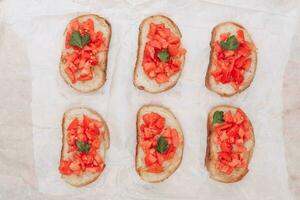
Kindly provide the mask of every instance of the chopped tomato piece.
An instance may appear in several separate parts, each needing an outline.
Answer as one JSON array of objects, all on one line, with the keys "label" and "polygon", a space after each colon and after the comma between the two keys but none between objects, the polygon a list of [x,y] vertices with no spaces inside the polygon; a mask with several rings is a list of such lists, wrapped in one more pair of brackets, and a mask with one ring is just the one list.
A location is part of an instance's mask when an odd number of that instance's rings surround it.
[{"label": "chopped tomato piece", "polygon": [[70,161],[66,161],[62,160],[60,163],[60,168],[59,166],[60,173],[64,175],[68,175],[72,174],[72,170],[70,168],[70,163],[71,163]]},{"label": "chopped tomato piece", "polygon": [[238,30],[237,33],[237,40],[240,42],[244,42],[244,32],[242,30]]},{"label": "chopped tomato piece", "polygon": [[145,163],[148,167],[149,166],[153,164],[157,161],[157,158],[151,154],[147,154],[145,157]]},{"label": "chopped tomato piece", "polygon": [[147,150],[151,148],[152,142],[151,140],[145,140],[141,142],[141,147],[144,149],[142,150]]},{"label": "chopped tomato piece", "polygon": [[156,32],[156,25],[152,23],[151,22],[150,27],[149,36],[153,36]]},{"label": "chopped tomato piece", "polygon": [[73,31],[78,30],[80,25],[79,21],[77,20],[73,20],[70,24],[70,29]]},{"label": "chopped tomato piece", "polygon": [[171,138],[172,137],[171,134],[171,129],[170,128],[166,128],[162,134],[164,137],[165,138]]},{"label": "chopped tomato piece", "polygon": [[235,116],[235,121],[237,124],[241,124],[245,119],[244,114],[240,109],[238,109]]},{"label": "chopped tomato piece", "polygon": [[87,136],[84,134],[79,134],[78,133],[77,138],[78,141],[82,141],[86,142],[87,140]]},{"label": "chopped tomato piece", "polygon": [[170,45],[169,44],[168,49],[170,56],[177,56],[179,52],[178,46],[176,45]]},{"label": "chopped tomato piece", "polygon": [[172,137],[172,142],[175,147],[178,147],[180,142],[179,141],[178,133],[177,133],[176,129],[172,129],[171,133]]},{"label": "chopped tomato piece", "polygon": [[167,39],[170,35],[170,29],[165,28],[163,29],[158,30],[158,33],[162,38]]},{"label": "chopped tomato piece", "polygon": [[165,74],[160,73],[160,74],[157,75],[156,79],[155,79],[157,83],[162,84],[160,83],[164,83],[168,81],[168,76]]},{"label": "chopped tomato piece", "polygon": [[224,118],[225,122],[232,123],[233,121],[233,117],[231,111],[229,111],[224,114]]},{"label": "chopped tomato piece", "polygon": [[219,125],[216,127],[216,131],[218,132],[229,128],[232,127],[232,124],[228,124],[226,123],[224,124]]},{"label": "chopped tomato piece", "polygon": [[90,122],[89,116],[88,118],[86,115],[83,115],[83,124],[85,128],[87,128]]},{"label": "chopped tomato piece", "polygon": [[229,137],[226,132],[227,131],[222,131],[219,139],[221,140],[219,141],[223,141],[228,139]]},{"label": "chopped tomato piece", "polygon": [[160,117],[159,120],[158,118],[155,124],[157,128],[162,129],[165,125],[165,118]]},{"label": "chopped tomato piece", "polygon": [[75,160],[76,161],[71,162],[70,166],[69,166],[71,170],[75,171],[79,171],[81,168],[80,162]]},{"label": "chopped tomato piece", "polygon": [[230,35],[230,33],[228,32],[226,33],[222,33],[220,36],[220,40],[223,41],[227,40],[227,39]]},{"label": "chopped tomato piece", "polygon": [[71,69],[70,68],[66,68],[65,71],[65,72],[69,78],[71,82],[71,83],[75,83],[76,81],[75,77]]},{"label": "chopped tomato piece", "polygon": [[100,139],[95,139],[92,143],[92,147],[95,147],[93,148],[98,149],[100,147],[100,143],[101,143]]},{"label": "chopped tomato piece", "polygon": [[156,67],[155,63],[151,62],[149,63],[145,63],[143,66],[143,68],[145,72],[149,72],[153,71]]},{"label": "chopped tomato piece", "polygon": [[157,161],[159,165],[162,165],[164,161],[164,156],[161,154],[157,152],[156,153]]},{"label": "chopped tomato piece", "polygon": [[158,164],[154,164],[154,165],[149,166],[147,170],[147,172],[154,173],[160,173],[164,171],[163,167]]},{"label": "chopped tomato piece", "polygon": [[229,143],[223,142],[221,144],[221,150],[224,152],[230,152],[232,149],[232,147]]},{"label": "chopped tomato piece", "polygon": [[92,19],[88,19],[83,23],[83,27],[86,29],[84,30],[91,31],[93,34],[94,30],[94,23]]},{"label": "chopped tomato piece", "polygon": [[168,150],[167,153],[163,154],[163,156],[165,160],[169,160],[173,158],[174,157],[176,152],[176,148],[172,145],[170,145]]},{"label": "chopped tomato piece", "polygon": [[79,122],[78,118],[74,118],[73,120],[69,125],[67,129],[67,130],[76,129],[78,127],[79,123]]},{"label": "chopped tomato piece", "polygon": [[168,42],[170,44],[176,44],[180,43],[180,38],[178,37],[169,37]]},{"label": "chopped tomato piece", "polygon": [[157,40],[153,40],[149,42],[149,45],[155,48],[156,49],[161,49],[162,48],[162,44],[158,41]]},{"label": "chopped tomato piece", "polygon": [[250,58],[246,60],[245,63],[243,67],[246,71],[250,68],[252,61],[251,60],[253,59]]}]

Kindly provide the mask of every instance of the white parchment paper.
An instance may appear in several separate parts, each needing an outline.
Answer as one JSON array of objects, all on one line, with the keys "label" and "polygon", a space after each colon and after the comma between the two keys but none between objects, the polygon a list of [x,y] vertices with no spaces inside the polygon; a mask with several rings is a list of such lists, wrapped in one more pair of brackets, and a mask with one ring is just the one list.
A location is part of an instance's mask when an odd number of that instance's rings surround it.
[{"label": "white parchment paper", "polygon": [[[74,1],[20,1],[12,0],[7,5],[6,23],[16,23],[11,26],[14,32],[25,41],[32,73],[32,115],[35,168],[38,181],[38,190],[43,193],[54,195],[74,195],[78,197],[97,197],[101,199],[250,199],[290,199],[290,193],[288,189],[287,174],[282,134],[282,121],[281,117],[282,105],[281,89],[283,72],[288,58],[291,40],[295,30],[297,13],[296,8],[287,6],[282,10],[257,6],[262,9],[252,9],[251,3],[244,7],[231,1],[230,5],[221,5],[217,2],[212,3],[194,0],[188,1],[173,0],[165,1],[86,1],[82,0]],[[99,112],[105,119],[110,130],[111,144],[106,159],[107,168],[95,183],[79,189],[67,185],[60,177],[58,169],[61,145],[61,121],[64,111],[73,106],[88,106]],[[109,53],[107,81],[102,89],[90,94],[82,94],[75,91],[65,84],[59,74],[58,65],[64,39],[63,32],[68,22],[74,17],[87,13],[94,13],[105,17],[112,23],[112,38]],[[138,26],[145,17],[155,14],[163,14],[173,19],[181,30],[183,37],[183,44],[187,51],[184,69],[177,85],[171,90],[161,94],[154,95],[141,92],[133,86],[132,81],[138,41]],[[256,144],[248,175],[241,182],[230,184],[219,183],[210,179],[204,165],[206,142],[206,124],[207,114],[212,107],[220,104],[228,104],[240,107],[246,112],[254,127]],[[136,113],[140,106],[150,103],[161,104],[171,109],[181,123],[185,137],[185,146],[182,164],[170,178],[159,184],[144,183],[135,172],[134,164],[136,139],[135,127]],[[222,98],[207,90],[203,84],[209,59],[211,30],[217,24],[224,21],[234,21],[242,24],[248,29],[258,49],[258,63],[256,76],[251,86],[243,93],[230,98]],[[13,15],[18,12],[22,12],[22,15]]]}]

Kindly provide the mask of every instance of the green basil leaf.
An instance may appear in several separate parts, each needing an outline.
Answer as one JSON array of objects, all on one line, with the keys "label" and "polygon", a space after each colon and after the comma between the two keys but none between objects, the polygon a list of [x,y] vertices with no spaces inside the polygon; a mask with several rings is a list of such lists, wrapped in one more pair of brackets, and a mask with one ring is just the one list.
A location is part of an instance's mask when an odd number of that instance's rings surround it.
[{"label": "green basil leaf", "polygon": [[88,32],[83,38],[82,36],[82,40],[80,41],[82,41],[82,45],[83,47],[90,42],[90,35]]},{"label": "green basil leaf", "polygon": [[233,35],[228,38],[227,39],[224,43],[224,41],[221,41],[221,44],[220,42],[222,49],[227,50],[235,50],[239,47],[239,43],[236,37],[234,36],[236,35]]},{"label": "green basil leaf", "polygon": [[169,148],[169,146],[167,140],[162,136],[161,135],[158,139],[157,143],[155,147],[156,151],[161,154],[165,153]]},{"label": "green basil leaf", "polygon": [[88,32],[86,35],[82,37],[79,31],[74,31],[71,35],[69,43],[71,46],[80,47],[78,48],[83,48],[84,46],[90,42],[90,35]]},{"label": "green basil leaf", "polygon": [[220,45],[221,43],[221,48],[225,50],[228,50],[229,49],[228,45],[229,44],[223,41],[221,41]]},{"label": "green basil leaf", "polygon": [[164,50],[158,53],[157,55],[162,62],[168,62],[170,58],[170,57],[169,53],[167,49],[164,49]]},{"label": "green basil leaf", "polygon": [[75,46],[82,48],[81,37],[81,35],[79,31],[74,31],[71,35],[69,43],[70,45]]},{"label": "green basil leaf", "polygon": [[214,111],[213,120],[213,124],[217,123],[221,123],[224,122],[223,116],[224,112],[222,111],[216,111],[215,113]]},{"label": "green basil leaf", "polygon": [[82,141],[76,141],[76,145],[79,151],[84,153],[88,153],[90,149],[90,144],[86,143]]}]

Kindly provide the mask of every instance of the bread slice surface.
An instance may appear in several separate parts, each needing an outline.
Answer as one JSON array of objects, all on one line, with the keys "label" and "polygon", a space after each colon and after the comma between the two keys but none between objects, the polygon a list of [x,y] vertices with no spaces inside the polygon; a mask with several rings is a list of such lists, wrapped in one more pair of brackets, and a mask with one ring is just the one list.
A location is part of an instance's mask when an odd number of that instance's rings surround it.
[{"label": "bread slice surface", "polygon": [[[218,153],[220,150],[220,145],[215,144],[214,142],[215,132],[213,129],[213,116],[216,111],[221,111],[225,112],[230,111],[234,114],[236,112],[238,108],[236,107],[225,105],[221,105],[223,106],[218,106],[213,108],[209,113],[208,115],[207,126],[207,144],[205,160],[205,165],[209,173],[211,178],[220,182],[229,183],[240,181],[248,172],[248,167],[246,168],[238,168],[234,169],[232,173],[229,175],[225,173],[219,171],[216,167],[216,162],[218,159]],[[253,128],[251,122],[247,116],[247,119],[250,126],[249,130],[252,134],[252,138],[248,140],[245,144],[246,149],[247,149],[246,153],[244,153],[244,155],[249,164],[253,154],[255,143],[255,138]]]},{"label": "bread slice surface", "polygon": [[[76,116],[81,122],[83,118],[83,115],[85,115],[92,119],[95,119],[99,121],[104,125],[99,129],[100,133],[99,137],[101,137],[101,143],[99,148],[98,151],[97,151],[105,163],[105,158],[106,152],[109,148],[110,144],[110,140],[109,131],[108,127],[105,121],[102,117],[101,115],[89,108],[79,107],[77,108],[72,108],[66,111],[63,116],[62,123],[62,141],[61,158],[59,159],[63,160],[67,159],[71,157],[71,155],[68,151],[67,133],[68,133],[67,129],[69,125]],[[79,187],[84,186],[95,181],[100,175],[103,171],[98,173],[87,172],[83,172],[83,174],[79,176],[75,175],[76,174],[68,175],[62,175],[63,180],[67,182],[69,184],[73,186]]]},{"label": "bread slice surface", "polygon": [[205,82],[206,87],[210,90],[220,95],[220,96],[229,97],[241,92],[248,88],[254,79],[257,65],[257,55],[256,48],[252,50],[250,58],[252,59],[251,65],[250,66],[248,70],[244,74],[244,80],[238,90],[237,90],[229,83],[224,84],[220,83],[218,85],[212,74],[216,69],[218,67],[213,63],[213,59],[216,55],[216,53],[213,46],[214,42],[219,41],[220,41],[220,34],[228,32],[232,34],[232,35],[236,35],[237,30],[242,30],[244,33],[245,40],[249,42],[255,47],[255,45],[250,35],[246,29],[241,25],[233,22],[223,22],[225,23],[221,23],[214,27],[212,31],[212,35],[210,45],[211,46],[210,59],[206,75]]},{"label": "bread slice surface", "polygon": [[[182,160],[184,145],[184,137],[183,132],[179,123],[179,122],[174,115],[170,110],[162,106],[158,105],[145,105],[140,108],[137,114],[137,120],[136,124],[137,132],[137,140],[136,151],[135,164],[136,170],[139,176],[145,181],[155,183],[163,181],[173,174],[180,165]],[[141,140],[139,136],[140,130],[139,128],[143,122],[142,116],[146,114],[151,112],[155,112],[165,118],[166,127],[170,127],[176,129],[179,136],[180,145],[177,147],[175,155],[171,160],[165,161],[163,162],[164,171],[160,173],[151,173],[146,171],[146,166],[144,162],[144,158],[145,154],[143,150],[140,145]]]},{"label": "bread slice surface", "polygon": [[80,92],[86,93],[94,91],[102,87],[106,80],[107,61],[108,59],[109,46],[112,32],[110,23],[104,18],[97,15],[91,14],[83,15],[75,18],[71,20],[71,21],[67,26],[64,33],[64,44],[65,41],[67,30],[71,23],[75,20],[79,20],[79,22],[83,22],[88,19],[92,19],[94,23],[95,32],[99,31],[103,33],[105,45],[108,48],[107,51],[100,51],[98,54],[98,58],[99,64],[92,68],[93,74],[93,79],[82,82],[80,80],[73,84],[67,75],[65,71],[66,67],[66,62],[63,57],[64,54],[73,52],[75,50],[63,48],[60,61],[59,68],[60,73],[64,81],[71,87]]},{"label": "bread slice surface", "polygon": [[170,77],[168,82],[161,84],[159,84],[153,80],[148,77],[143,70],[142,64],[143,60],[145,45],[148,40],[147,36],[149,32],[149,28],[151,23],[158,24],[162,23],[180,38],[182,37],[181,33],[177,25],[169,18],[165,16],[161,15],[154,15],[156,16],[151,16],[143,20],[139,28],[138,47],[137,54],[137,58],[134,71],[133,83],[138,89],[143,90],[150,93],[158,93],[163,92],[170,89],[176,85],[183,69],[185,59],[185,55],[180,56],[181,66],[181,71],[177,73]]}]

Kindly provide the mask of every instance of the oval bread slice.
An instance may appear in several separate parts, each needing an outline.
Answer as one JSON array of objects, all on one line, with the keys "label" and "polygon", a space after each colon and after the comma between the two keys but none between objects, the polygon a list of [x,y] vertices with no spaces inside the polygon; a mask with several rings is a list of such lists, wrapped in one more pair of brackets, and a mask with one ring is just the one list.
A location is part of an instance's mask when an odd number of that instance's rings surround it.
[{"label": "oval bread slice", "polygon": [[214,27],[212,32],[212,36],[210,44],[211,48],[210,56],[210,60],[207,71],[206,76],[205,84],[208,89],[214,92],[215,92],[221,96],[232,96],[243,91],[244,90],[249,87],[254,78],[256,70],[257,62],[257,52],[253,49],[252,52],[251,57],[252,61],[248,71],[245,72],[244,76],[244,80],[242,84],[239,89],[240,90],[236,90],[230,83],[224,84],[221,83],[217,84],[212,74],[212,73],[216,68],[217,67],[213,64],[212,60],[215,55],[213,44],[216,41],[220,41],[220,36],[222,33],[229,32],[232,34],[236,34],[236,31],[241,30],[243,30],[244,34],[245,40],[251,43],[255,46],[253,40],[252,40],[250,35],[246,29],[242,26],[236,23],[232,22],[224,22]]},{"label": "oval bread slice", "polygon": [[[216,162],[218,158],[219,145],[215,144],[213,140],[216,134],[213,130],[212,124],[213,120],[213,114],[217,111],[224,111],[222,112],[230,111],[234,114],[236,112],[237,108],[232,106],[222,105],[223,106],[218,106],[213,108],[209,113],[208,115],[207,126],[207,144],[205,161],[205,165],[207,169],[209,172],[211,178],[218,181],[228,183],[236,182],[242,179],[248,172],[248,168],[242,168],[234,169],[232,173],[229,175],[225,173],[220,172],[215,166],[216,166]],[[245,158],[246,158],[249,164],[250,161],[252,156],[255,143],[255,139],[252,125],[249,119],[248,119],[250,126],[250,131],[252,134],[252,138],[245,143],[245,148],[246,146],[247,150],[245,154]]]},{"label": "oval bread slice", "polygon": [[151,16],[143,20],[139,28],[139,34],[138,43],[137,58],[134,71],[134,75],[133,82],[136,87],[141,90],[144,90],[151,93],[159,93],[170,89],[175,86],[181,74],[184,65],[185,55],[180,56],[181,66],[181,71],[170,77],[169,81],[165,83],[161,84],[156,83],[154,80],[149,79],[145,73],[144,73],[142,65],[144,54],[145,45],[148,40],[147,36],[149,32],[149,29],[151,22],[156,24],[163,23],[167,29],[168,28],[175,34],[181,38],[182,37],[179,29],[175,23],[169,18],[165,16],[159,15]]},{"label": "oval bread slice", "polygon": [[91,14],[87,15],[83,15],[75,18],[70,22],[65,30],[64,35],[64,43],[66,42],[65,41],[67,30],[70,25],[72,21],[77,20],[80,22],[86,21],[89,18],[93,20],[94,24],[95,31],[101,31],[103,34],[105,44],[108,49],[107,51],[101,51],[98,55],[98,61],[99,61],[98,65],[92,68],[93,72],[93,79],[82,82],[80,80],[73,84],[70,80],[65,72],[65,68],[68,67],[65,65],[65,61],[63,58],[63,54],[67,52],[71,52],[74,50],[70,49],[67,49],[63,48],[59,67],[60,69],[60,73],[65,82],[77,91],[86,93],[94,91],[102,87],[104,84],[106,80],[107,59],[108,55],[109,47],[111,36],[111,26],[109,22],[104,18],[97,15]]},{"label": "oval bread slice", "polygon": [[[168,109],[159,105],[146,105],[141,107],[137,113],[137,120],[136,124],[137,132],[137,140],[136,151],[135,164],[136,170],[139,176],[145,181],[154,183],[163,181],[173,174],[179,166],[182,160],[184,144],[184,138],[182,130],[180,125],[178,121],[172,112]],[[165,118],[166,126],[174,128],[178,132],[180,143],[179,147],[177,147],[175,155],[173,159],[166,161],[163,162],[164,172],[158,173],[151,173],[146,171],[146,166],[144,162],[144,157],[145,155],[143,150],[140,145],[140,137],[139,139],[140,132],[139,128],[143,122],[142,116],[146,114],[151,112],[155,112]]]},{"label": "oval bread slice", "polygon": [[[68,132],[67,129],[69,125],[76,116],[80,121],[83,119],[83,114],[93,119],[99,120],[103,125],[104,126],[99,129],[100,132],[101,142],[98,152],[105,163],[105,157],[106,151],[109,147],[110,141],[109,134],[109,130],[106,123],[102,117],[96,112],[88,108],[78,107],[80,108],[73,108],[66,111],[63,116],[62,125],[62,131],[63,135],[62,137],[62,141],[61,160],[67,159],[71,156],[68,152],[68,148],[67,135]],[[70,175],[62,175],[62,177],[65,181],[71,185],[79,187],[80,186],[84,186],[94,181],[100,176],[101,172],[97,173],[88,172],[84,172],[82,175],[78,176],[74,174]]]}]

